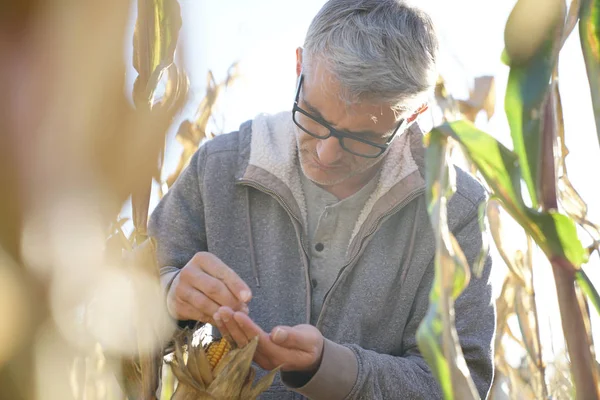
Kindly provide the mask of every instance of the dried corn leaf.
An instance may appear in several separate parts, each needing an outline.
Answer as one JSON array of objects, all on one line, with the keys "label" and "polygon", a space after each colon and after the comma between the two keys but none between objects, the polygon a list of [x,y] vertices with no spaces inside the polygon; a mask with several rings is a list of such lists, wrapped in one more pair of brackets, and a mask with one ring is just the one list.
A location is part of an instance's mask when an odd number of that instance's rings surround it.
[{"label": "dried corn leaf", "polygon": [[213,379],[213,374],[212,374],[209,361],[202,346],[203,345],[193,346],[190,341],[188,344],[188,367],[196,379],[201,379],[205,387],[207,387],[212,383]]},{"label": "dried corn leaf", "polygon": [[487,213],[491,234],[498,251],[509,270],[523,285],[529,276],[528,272],[523,270],[515,259],[516,249],[507,249],[506,238],[511,237],[506,234],[503,221],[503,218],[509,217],[507,213],[503,213],[501,218],[501,205],[497,198],[491,198],[488,202],[487,209]]},{"label": "dried corn leaf", "polygon": [[184,358],[184,352],[181,344],[176,340],[173,360],[167,362],[167,364],[171,366],[173,372],[179,382],[199,391],[206,389],[201,379],[196,381],[188,369],[185,363]]},{"label": "dried corn leaf", "polygon": [[461,100],[458,102],[461,113],[468,119],[473,122],[474,122],[479,112],[483,110],[486,114],[488,120],[492,117],[495,111],[495,100],[496,96],[495,85],[495,80],[493,76],[481,76],[475,78],[473,88],[470,92],[469,98],[465,101]]},{"label": "dried corn leaf", "polygon": [[193,348],[190,352],[190,347],[188,347],[187,363],[186,363],[185,367],[195,382],[199,382],[199,386],[206,387],[205,382],[203,378],[199,368],[197,364],[197,359]]},{"label": "dried corn leaf", "polygon": [[207,86],[206,93],[199,105],[196,113],[197,115],[194,121],[185,120],[181,124],[178,130],[176,137],[183,147],[183,151],[175,171],[166,180],[167,187],[171,187],[172,185],[183,170],[204,139],[210,136],[206,129],[216,103],[221,92],[235,81],[239,77],[238,64],[234,63],[229,68],[226,78],[221,83],[217,84],[211,71],[207,73]]},{"label": "dried corn leaf", "polygon": [[197,112],[197,116],[194,123],[199,127],[200,131],[205,132],[209,120],[213,113],[213,109],[220,94],[224,89],[232,84],[239,76],[239,64],[236,62],[229,67],[226,78],[221,83],[217,84],[211,71],[208,72],[207,79],[207,87],[206,94],[199,106]]},{"label": "dried corn leaf", "polygon": [[434,92],[436,102],[442,111],[443,115],[443,121],[454,120],[459,113],[459,105],[455,100],[450,94],[446,87],[443,77],[439,74],[436,84]]},{"label": "dried corn leaf", "polygon": [[508,321],[511,315],[514,314],[514,305],[516,286],[519,282],[519,280],[515,278],[513,274],[509,274],[504,281],[501,292],[496,301],[497,313],[497,321],[495,341],[495,347],[497,356],[502,346],[502,342],[508,328]]},{"label": "dried corn leaf", "polygon": [[252,386],[254,380],[255,372],[253,368],[251,373],[247,382],[244,387],[240,396],[240,399],[245,400],[253,400],[257,398],[260,394],[268,389],[272,384],[276,374],[278,373],[280,368],[279,367],[272,370],[267,374],[260,379],[257,383]]},{"label": "dried corn leaf", "polygon": [[544,367],[542,359],[540,338],[539,337],[539,329],[535,307],[534,295],[521,286],[517,286],[515,294],[516,298],[515,305],[515,310],[518,319],[521,335],[523,338],[526,350],[530,360],[533,365],[533,371],[536,376],[533,380],[533,387],[537,394],[538,398],[546,398],[545,393],[545,386],[543,382],[544,377],[539,375],[539,371],[543,371]]},{"label": "dried corn leaf", "polygon": [[242,348],[230,351],[227,355],[233,354],[231,361],[220,363],[220,370],[215,369],[215,379],[209,387],[207,391],[217,398],[235,398],[240,395],[243,386],[250,369],[252,361],[258,342],[258,336],[255,336],[248,344]]}]

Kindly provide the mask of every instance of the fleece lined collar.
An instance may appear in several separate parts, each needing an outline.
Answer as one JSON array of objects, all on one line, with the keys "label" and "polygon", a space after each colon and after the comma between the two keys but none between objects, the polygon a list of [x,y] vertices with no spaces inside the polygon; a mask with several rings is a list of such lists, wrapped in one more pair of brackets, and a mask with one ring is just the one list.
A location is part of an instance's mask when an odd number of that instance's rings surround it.
[{"label": "fleece lined collar", "polygon": [[[283,200],[306,228],[307,222],[306,204],[300,178],[302,172],[299,162],[295,132],[295,128],[290,111],[272,115],[260,114],[252,122],[252,132],[248,165],[244,174],[244,179],[258,182]],[[354,227],[351,243],[366,222],[376,219],[380,213],[393,207],[411,193],[425,187],[422,175],[423,161],[422,132],[416,123],[393,142],[382,165],[376,188],[367,201]]]}]

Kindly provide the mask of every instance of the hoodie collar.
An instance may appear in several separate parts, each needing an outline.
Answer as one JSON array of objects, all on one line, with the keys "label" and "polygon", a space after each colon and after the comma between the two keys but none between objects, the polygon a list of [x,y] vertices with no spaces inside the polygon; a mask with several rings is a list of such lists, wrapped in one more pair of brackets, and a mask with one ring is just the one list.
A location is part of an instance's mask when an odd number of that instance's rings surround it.
[{"label": "hoodie collar", "polygon": [[[290,111],[272,115],[260,114],[251,122],[251,131],[250,146],[244,145],[240,147],[246,161],[241,178],[242,181],[254,183],[279,198],[292,215],[305,226],[307,219],[306,204],[300,178],[302,171],[299,163],[294,125]],[[360,213],[352,234],[352,239],[365,228],[365,222],[375,222],[381,214],[389,211],[412,194],[424,189],[424,151],[422,143],[422,132],[415,122],[410,128],[393,142],[383,162],[376,187]]]}]

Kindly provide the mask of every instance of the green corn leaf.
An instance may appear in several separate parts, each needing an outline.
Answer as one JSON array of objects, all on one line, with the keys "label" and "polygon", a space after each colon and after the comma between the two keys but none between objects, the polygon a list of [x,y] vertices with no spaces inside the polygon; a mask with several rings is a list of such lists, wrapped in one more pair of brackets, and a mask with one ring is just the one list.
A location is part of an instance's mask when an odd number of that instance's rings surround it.
[{"label": "green corn leaf", "polygon": [[445,399],[477,399],[478,395],[462,352],[454,322],[454,301],[467,286],[470,278],[469,266],[456,240],[450,231],[447,222],[447,200],[454,193],[455,185],[454,168],[448,168],[447,157],[447,137],[441,132],[434,130],[425,137],[426,147],[426,179],[427,189],[426,194],[427,206],[436,239],[435,276],[430,295],[430,307],[417,332],[417,341],[419,348],[432,370],[441,387]]},{"label": "green corn leaf", "polygon": [[575,278],[577,283],[584,293],[588,298],[594,307],[597,313],[600,314],[600,295],[583,269],[579,269],[575,274]]},{"label": "green corn leaf", "polygon": [[551,211],[547,213],[541,213],[530,209],[526,209],[526,219],[519,221],[536,242],[549,259],[556,257],[562,257],[570,261],[575,267],[579,267],[588,261],[589,256],[587,251],[583,246],[578,237],[575,222],[569,217],[555,211]]},{"label": "green corn leaf", "polygon": [[542,213],[525,206],[519,194],[520,178],[520,168],[516,156],[512,152],[486,133],[478,129],[468,121],[455,121],[433,129],[443,134],[454,137],[463,146],[466,156],[475,164],[494,193],[502,202],[503,206],[537,243],[549,259],[556,257],[562,257],[568,260],[577,267],[588,261],[588,255],[586,250],[578,239],[575,222],[571,218],[553,211]]},{"label": "green corn leaf", "polygon": [[[562,36],[561,35],[565,11],[564,1],[556,0],[545,1],[533,0],[519,0],[510,16],[506,26],[505,35],[506,50],[511,63],[505,98],[505,111],[508,119],[515,152],[519,158],[523,179],[527,187],[533,208],[538,208],[541,149],[541,123],[542,109],[549,86],[549,82],[556,63],[557,55]],[[536,24],[532,19],[545,18],[542,24]],[[539,29],[529,28],[540,25]]]},{"label": "green corn leaf", "polygon": [[491,136],[478,129],[471,122],[461,120],[439,126],[433,130],[452,137],[462,144],[465,150],[465,155],[476,165],[480,172],[493,190],[502,201],[506,207],[516,211],[520,210],[524,207],[521,195],[520,187],[521,172],[518,160],[515,154]]},{"label": "green corn leaf", "polygon": [[579,30],[581,45],[584,57],[590,89],[598,138],[600,142],[600,0],[581,0]]}]

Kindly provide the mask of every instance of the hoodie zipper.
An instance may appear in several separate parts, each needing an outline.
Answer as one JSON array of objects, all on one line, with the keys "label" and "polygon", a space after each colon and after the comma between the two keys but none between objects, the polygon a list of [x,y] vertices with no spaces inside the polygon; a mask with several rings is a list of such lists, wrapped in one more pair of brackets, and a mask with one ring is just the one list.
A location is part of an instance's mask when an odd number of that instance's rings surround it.
[{"label": "hoodie zipper", "polygon": [[333,284],[325,295],[319,316],[316,323],[316,327],[320,329],[319,327],[321,323],[321,317],[323,316],[327,306],[327,301],[331,293],[338,285],[342,275],[363,253],[367,239],[376,232],[383,221],[400,210],[413,200],[425,192],[425,188],[419,188],[411,193],[401,202],[389,211],[381,216],[367,233],[361,240],[359,247],[359,249],[346,265],[341,268]]},{"label": "hoodie zipper", "polygon": [[306,288],[307,297],[306,302],[307,311],[306,312],[306,323],[310,324],[312,302],[311,294],[310,273],[308,263],[308,254],[303,235],[299,230],[298,226],[302,226],[302,222],[292,211],[283,198],[283,197],[274,191],[255,181],[244,179],[240,179],[238,182],[261,191],[274,197],[291,218],[297,222],[294,225],[299,244],[304,254],[303,262],[305,270]]}]

